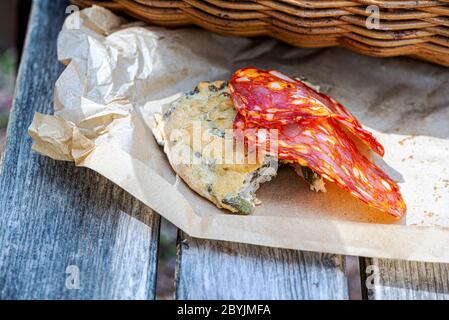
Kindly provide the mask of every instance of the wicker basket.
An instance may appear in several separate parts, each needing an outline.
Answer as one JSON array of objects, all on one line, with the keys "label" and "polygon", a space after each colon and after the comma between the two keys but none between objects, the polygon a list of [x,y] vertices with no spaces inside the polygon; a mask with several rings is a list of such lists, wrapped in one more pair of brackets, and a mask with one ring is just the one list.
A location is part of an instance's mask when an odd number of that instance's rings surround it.
[{"label": "wicker basket", "polygon": [[[87,6],[95,4],[104,6],[116,11],[123,12],[153,24],[165,26],[182,26],[194,24],[215,32],[243,36],[251,36],[268,35],[296,46],[311,47],[342,46],[363,54],[382,57],[408,55],[443,65],[449,66],[449,0],[432,1],[428,0],[391,0],[387,1],[365,0],[348,1],[344,0],[280,0],[276,1],[254,0],[241,1],[237,0],[122,0],[101,1],[72,0],[76,5]],[[380,10],[380,21],[378,29],[368,29],[365,22],[372,12],[366,10],[369,5],[376,5]]]}]

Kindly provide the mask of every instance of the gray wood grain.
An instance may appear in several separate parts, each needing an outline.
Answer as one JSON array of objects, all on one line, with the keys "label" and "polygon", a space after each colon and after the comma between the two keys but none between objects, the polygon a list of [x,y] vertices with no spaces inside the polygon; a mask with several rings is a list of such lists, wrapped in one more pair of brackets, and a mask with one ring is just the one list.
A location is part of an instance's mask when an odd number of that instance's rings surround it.
[{"label": "gray wood grain", "polygon": [[189,237],[180,231],[178,242],[178,257],[175,283],[176,287],[176,298],[181,299],[268,299],[276,300],[285,299],[348,299],[348,290],[347,279],[345,275],[345,261],[343,256],[337,255],[280,249],[225,242],[201,240]]},{"label": "gray wood grain", "polygon": [[[87,169],[75,168],[73,164],[53,161],[30,152],[31,140],[27,134],[34,112],[51,113],[52,107],[53,86],[62,69],[56,58],[56,38],[65,17],[65,10],[69,2],[64,0],[35,0],[17,87],[16,97],[8,131],[7,148],[3,158],[0,180],[0,299],[153,299],[155,292],[158,234],[160,221],[159,216],[104,178]],[[79,290],[77,286],[77,270],[79,270]]]},{"label": "gray wood grain", "polygon": [[449,264],[441,264],[403,261],[382,259],[362,258],[361,264],[362,286],[365,292],[365,298],[372,300],[419,300],[440,299],[449,300]]}]

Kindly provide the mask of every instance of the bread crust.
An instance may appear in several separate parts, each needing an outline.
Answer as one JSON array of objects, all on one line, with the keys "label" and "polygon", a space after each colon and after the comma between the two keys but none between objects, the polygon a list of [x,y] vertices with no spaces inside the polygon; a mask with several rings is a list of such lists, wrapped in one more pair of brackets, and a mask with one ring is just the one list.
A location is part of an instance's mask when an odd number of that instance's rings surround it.
[{"label": "bread crust", "polygon": [[[238,147],[232,133],[233,123],[236,113],[229,95],[227,83],[223,81],[202,82],[191,92],[186,94],[171,104],[163,107],[162,112],[154,116],[156,125],[153,129],[153,133],[158,141],[163,147],[173,169],[195,192],[211,201],[219,208],[223,208],[235,213],[249,214],[253,212],[258,201],[255,197],[255,192],[258,188],[260,183],[271,180],[277,171],[277,162],[267,157],[258,159],[248,154],[246,149]],[[231,163],[225,144],[231,144],[233,152]],[[198,136],[201,142],[198,147]],[[192,141],[196,138],[196,143]]]}]

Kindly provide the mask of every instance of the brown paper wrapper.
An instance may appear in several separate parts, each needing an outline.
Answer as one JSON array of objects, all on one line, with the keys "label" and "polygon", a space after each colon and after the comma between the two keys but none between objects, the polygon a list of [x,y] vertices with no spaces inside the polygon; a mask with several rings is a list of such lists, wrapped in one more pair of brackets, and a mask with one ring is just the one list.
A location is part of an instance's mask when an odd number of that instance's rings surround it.
[{"label": "brown paper wrapper", "polygon": [[[221,36],[197,29],[183,29],[171,30],[139,24],[129,24],[105,9],[94,7],[80,12],[80,28],[74,29],[71,16],[58,37],[58,60],[68,65],[56,83],[54,115],[36,114],[29,131],[34,141],[33,150],[57,160],[74,161],[76,165],[91,168],[120,186],[193,237],[240,242],[277,247],[352,255],[436,262],[449,262],[449,111],[448,69],[403,58],[380,60],[333,49],[310,50],[294,48],[271,39],[249,39]],[[408,207],[408,215],[398,222],[384,213],[369,208],[333,184],[327,184],[328,193],[315,193],[288,168],[281,169],[275,179],[261,187],[257,196],[263,202],[252,216],[236,216],[219,209],[189,189],[173,172],[162,149],[158,146],[151,132],[153,114],[201,81],[228,79],[237,68],[251,65],[262,68],[276,69],[292,75],[304,76],[347,106],[385,146],[386,156],[382,159],[376,157],[372,160],[397,181]]]}]

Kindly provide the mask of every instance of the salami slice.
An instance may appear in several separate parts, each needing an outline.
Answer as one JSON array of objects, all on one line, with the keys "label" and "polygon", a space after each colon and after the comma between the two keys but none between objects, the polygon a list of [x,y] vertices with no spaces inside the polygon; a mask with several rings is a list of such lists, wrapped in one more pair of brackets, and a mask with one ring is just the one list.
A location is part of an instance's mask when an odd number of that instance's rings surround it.
[{"label": "salami slice", "polygon": [[[330,118],[308,118],[295,123],[277,127],[278,132],[277,151],[280,159],[296,162],[303,166],[307,166],[327,180],[335,183],[348,192],[368,205],[397,217],[405,215],[406,207],[396,183],[390,178],[378,167],[359,152],[350,137]],[[257,135],[262,128],[250,122],[248,123],[242,115],[238,115],[235,121],[234,126],[237,136],[245,139],[249,143],[255,144],[262,148],[266,148],[266,142]]]},{"label": "salami slice", "polygon": [[238,112],[251,122],[264,126],[279,124],[283,125],[306,118],[327,117],[335,119],[338,123],[369,146],[372,150],[382,156],[384,155],[384,148],[371,133],[363,128],[360,123],[353,115],[334,99],[316,91],[302,82],[291,78],[284,74],[277,71],[266,71],[254,68],[245,68],[237,71],[231,79],[230,84],[231,95]]}]

